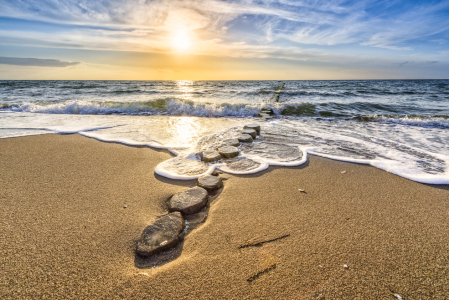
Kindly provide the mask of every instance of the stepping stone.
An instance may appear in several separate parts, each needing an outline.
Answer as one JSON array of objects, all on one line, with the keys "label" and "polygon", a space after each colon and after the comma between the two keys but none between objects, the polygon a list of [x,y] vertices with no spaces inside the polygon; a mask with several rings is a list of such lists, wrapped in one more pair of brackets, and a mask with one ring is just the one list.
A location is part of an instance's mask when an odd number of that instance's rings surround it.
[{"label": "stepping stone", "polygon": [[231,146],[225,146],[220,148],[219,147],[218,151],[222,157],[227,158],[231,158],[235,157],[239,155],[239,152],[238,148]]},{"label": "stepping stone", "polygon": [[223,185],[223,183],[220,177],[209,175],[204,175],[200,177],[199,177],[197,182],[198,186],[203,188],[210,192],[218,189],[222,187]]},{"label": "stepping stone", "polygon": [[243,134],[239,136],[238,135],[238,140],[243,143],[249,143],[253,142],[253,137],[252,139],[251,135],[247,134]]},{"label": "stepping stone", "polygon": [[183,217],[180,212],[173,212],[162,217],[146,227],[143,231],[137,245],[136,253],[141,256],[147,257],[172,248],[178,244],[180,240],[180,233],[185,229],[185,222]]},{"label": "stepping stone", "polygon": [[218,160],[221,159],[221,154],[214,150],[206,150],[201,153],[201,160],[205,162],[213,162]]},{"label": "stepping stone", "polygon": [[265,119],[263,120],[268,120],[273,118],[269,115],[264,113],[259,113],[258,117],[259,115],[259,117]]},{"label": "stepping stone", "polygon": [[269,108],[262,108],[261,110],[261,114],[262,113],[270,115],[273,115],[274,113],[273,109]]},{"label": "stepping stone", "polygon": [[187,215],[195,213],[202,209],[207,204],[208,200],[208,195],[207,191],[203,188],[199,187],[194,187],[176,194],[171,198],[169,204],[169,208],[170,212],[177,211],[181,212],[183,215]]},{"label": "stepping stone", "polygon": [[253,139],[255,139],[257,135],[257,132],[253,129],[243,129],[242,132],[242,134],[246,134],[250,135]]},{"label": "stepping stone", "polygon": [[247,129],[252,129],[256,131],[257,135],[260,135],[260,126],[256,124],[248,124],[246,125],[242,128]]},{"label": "stepping stone", "polygon": [[236,147],[240,145],[240,143],[237,138],[233,138],[229,139],[225,140],[224,139],[223,144]]}]

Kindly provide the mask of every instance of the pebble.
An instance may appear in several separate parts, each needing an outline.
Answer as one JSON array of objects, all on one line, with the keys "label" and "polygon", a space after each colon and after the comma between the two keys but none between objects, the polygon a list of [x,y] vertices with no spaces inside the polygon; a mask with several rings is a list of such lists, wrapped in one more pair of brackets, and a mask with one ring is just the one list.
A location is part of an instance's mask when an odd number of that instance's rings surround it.
[{"label": "pebble", "polygon": [[240,145],[240,142],[235,138],[230,138],[232,139],[228,139],[224,141],[223,142],[224,145],[232,146],[236,147]]},{"label": "pebble", "polygon": [[251,135],[247,134],[243,134],[239,136],[238,135],[238,140],[243,143],[249,143],[253,142],[253,137],[252,139]]},{"label": "pebble", "polygon": [[244,126],[244,129],[252,129],[256,131],[257,135],[260,135],[260,130],[261,130],[259,125],[255,124],[248,124]]},{"label": "pebble", "polygon": [[253,129],[243,129],[242,132],[242,134],[246,134],[250,135],[253,139],[255,139],[257,135],[257,132]]},{"label": "pebble", "polygon": [[205,189],[210,192],[218,189],[222,187],[223,185],[223,183],[220,177],[209,175],[204,175],[198,178],[198,180],[197,185],[200,187]]},{"label": "pebble", "polygon": [[169,205],[169,209],[171,212],[176,211],[180,211],[183,215],[187,215],[195,213],[202,209],[207,204],[208,200],[208,193],[204,188],[200,187],[194,187],[176,194],[170,199]]},{"label": "pebble", "polygon": [[225,146],[220,148],[219,147],[218,151],[222,157],[227,158],[231,158],[235,157],[239,155],[239,151],[238,148],[231,146]]},{"label": "pebble", "polygon": [[180,212],[173,212],[161,217],[144,229],[137,245],[136,253],[141,256],[147,257],[169,249],[177,245],[180,240],[180,233],[185,229],[185,222],[183,217]]},{"label": "pebble", "polygon": [[262,113],[270,115],[273,115],[274,113],[273,109],[271,108],[262,108],[261,110],[261,114]]},{"label": "pebble", "polygon": [[221,159],[221,154],[214,150],[206,150],[201,153],[201,160],[205,162],[212,162],[217,161]]}]

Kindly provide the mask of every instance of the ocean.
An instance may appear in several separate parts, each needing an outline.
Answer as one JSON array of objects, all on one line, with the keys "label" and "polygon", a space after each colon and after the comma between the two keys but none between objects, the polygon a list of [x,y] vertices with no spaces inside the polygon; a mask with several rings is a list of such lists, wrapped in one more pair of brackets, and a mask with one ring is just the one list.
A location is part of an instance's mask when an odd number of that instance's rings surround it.
[{"label": "ocean", "polygon": [[[0,81],[0,138],[4,138],[51,133],[71,134],[76,133],[103,141],[111,141],[131,145],[144,145],[155,148],[167,149],[175,155],[150,172],[176,179],[193,179],[217,169],[234,174],[246,174],[259,172],[270,165],[295,166],[306,162],[309,154],[350,162],[367,164],[415,181],[430,184],[449,184],[449,80],[376,80],[318,81]],[[220,147],[226,140],[238,136],[243,126],[251,123],[260,125],[263,133],[252,143],[239,145],[240,156],[212,163],[201,162],[199,152]],[[272,117],[257,117],[262,110],[270,110]]]}]

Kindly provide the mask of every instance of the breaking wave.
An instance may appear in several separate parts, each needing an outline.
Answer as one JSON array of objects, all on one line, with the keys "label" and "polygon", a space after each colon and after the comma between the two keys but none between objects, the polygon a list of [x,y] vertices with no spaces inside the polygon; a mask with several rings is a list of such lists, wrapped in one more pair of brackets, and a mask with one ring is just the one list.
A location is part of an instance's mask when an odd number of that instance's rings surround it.
[{"label": "breaking wave", "polygon": [[11,104],[0,104],[0,111],[27,112],[31,113],[66,114],[107,115],[111,114],[124,115],[160,115],[183,116],[212,117],[256,117],[263,108],[271,108],[275,117],[309,117],[321,119],[332,118],[343,118],[356,120],[364,122],[376,122],[414,126],[442,128],[449,128],[449,116],[444,114],[427,116],[410,114],[404,115],[391,113],[383,114],[365,114],[365,112],[386,112],[396,112],[402,109],[373,103],[353,103],[349,104],[331,103],[314,104],[310,103],[253,103],[244,104],[240,103],[215,103],[199,102],[176,99],[158,99],[149,101],[124,102],[104,101],[95,102],[82,100],[75,100],[56,103],[50,102],[42,102]]}]

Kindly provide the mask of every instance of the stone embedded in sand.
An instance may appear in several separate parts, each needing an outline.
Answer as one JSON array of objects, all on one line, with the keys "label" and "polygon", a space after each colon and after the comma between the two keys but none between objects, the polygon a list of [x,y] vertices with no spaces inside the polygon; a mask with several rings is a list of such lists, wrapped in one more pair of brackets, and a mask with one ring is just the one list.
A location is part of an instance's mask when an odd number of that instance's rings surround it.
[{"label": "stone embedded in sand", "polygon": [[183,217],[180,212],[173,212],[162,217],[146,227],[143,231],[137,245],[136,253],[141,256],[147,257],[172,248],[177,245],[180,240],[180,233],[185,229],[185,222]]},{"label": "stone embedded in sand", "polygon": [[199,187],[194,187],[176,194],[170,199],[169,205],[169,209],[172,213],[174,211],[178,211],[185,215],[192,214],[197,212],[203,208],[207,203],[208,199],[208,195],[207,191],[203,188]]},{"label": "stone embedded in sand", "polygon": [[240,145],[240,143],[237,138],[232,138],[230,139],[224,140],[223,143],[225,145],[233,146],[236,147]]},{"label": "stone embedded in sand", "polygon": [[248,124],[246,125],[242,128],[247,129],[252,129],[256,131],[257,135],[260,135],[260,126],[256,124]]},{"label": "stone embedded in sand", "polygon": [[213,150],[206,150],[201,153],[201,160],[205,162],[213,162],[218,160],[221,159],[221,156],[217,151]]},{"label": "stone embedded in sand", "polygon": [[210,175],[204,175],[198,178],[198,186],[203,188],[210,192],[218,189],[222,187],[223,185],[223,183],[220,177],[218,177]]},{"label": "stone embedded in sand", "polygon": [[231,158],[235,157],[239,155],[239,151],[238,148],[231,146],[225,146],[220,148],[219,147],[218,151],[222,157],[227,158]]},{"label": "stone embedded in sand", "polygon": [[247,134],[243,134],[239,136],[238,135],[238,140],[243,143],[249,143],[253,142],[253,137],[252,139],[251,135]]},{"label": "stone embedded in sand", "polygon": [[243,129],[242,132],[242,134],[246,134],[250,135],[253,139],[255,139],[257,135],[257,132],[255,130],[251,129]]}]

